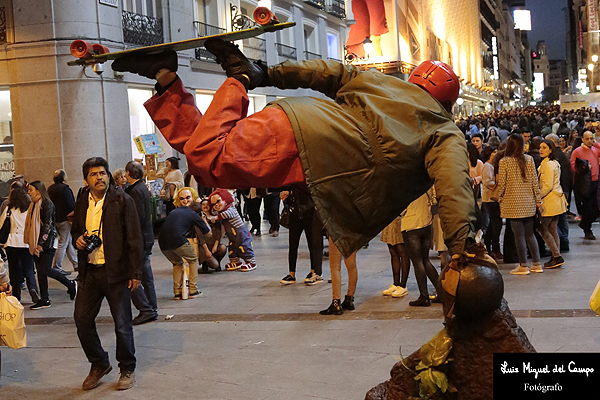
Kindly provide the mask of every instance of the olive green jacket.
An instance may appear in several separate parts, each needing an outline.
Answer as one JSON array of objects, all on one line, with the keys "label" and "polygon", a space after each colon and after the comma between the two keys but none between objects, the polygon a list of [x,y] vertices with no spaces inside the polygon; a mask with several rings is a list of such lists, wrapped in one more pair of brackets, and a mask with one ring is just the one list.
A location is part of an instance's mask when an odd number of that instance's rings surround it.
[{"label": "olive green jacket", "polygon": [[439,201],[439,210],[446,243],[452,254],[463,251],[466,237],[473,236],[475,216],[465,137],[452,121],[452,117],[437,100],[417,86],[373,70],[362,72],[356,67],[329,60],[312,60],[300,62],[285,62],[269,69],[270,84],[282,89],[309,88],[323,93],[336,101],[308,97],[286,98],[268,105],[279,107],[287,114],[294,131],[307,185],[326,228],[335,243],[345,256],[359,249],[390,223],[414,200],[423,194],[435,183]]}]

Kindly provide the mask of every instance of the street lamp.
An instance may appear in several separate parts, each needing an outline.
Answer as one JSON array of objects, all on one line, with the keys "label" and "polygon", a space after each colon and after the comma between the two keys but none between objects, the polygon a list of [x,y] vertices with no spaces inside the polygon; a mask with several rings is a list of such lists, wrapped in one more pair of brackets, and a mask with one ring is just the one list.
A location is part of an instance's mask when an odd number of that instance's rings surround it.
[{"label": "street lamp", "polygon": [[599,56],[595,54],[593,55],[592,55],[591,59],[593,63],[596,63],[597,62],[599,57],[597,57]]}]

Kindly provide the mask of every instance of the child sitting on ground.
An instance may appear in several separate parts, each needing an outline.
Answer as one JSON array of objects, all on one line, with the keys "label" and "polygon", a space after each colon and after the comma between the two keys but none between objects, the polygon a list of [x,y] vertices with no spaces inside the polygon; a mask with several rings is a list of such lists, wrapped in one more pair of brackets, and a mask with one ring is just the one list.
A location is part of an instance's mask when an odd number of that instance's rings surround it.
[{"label": "child sitting on ground", "polygon": [[213,220],[221,220],[226,234],[229,240],[229,262],[225,267],[228,271],[240,269],[241,271],[246,272],[256,269],[256,264],[252,247],[252,237],[236,209],[233,205],[234,201],[233,197],[229,191],[225,189],[216,189],[209,197],[212,215],[209,218]]}]

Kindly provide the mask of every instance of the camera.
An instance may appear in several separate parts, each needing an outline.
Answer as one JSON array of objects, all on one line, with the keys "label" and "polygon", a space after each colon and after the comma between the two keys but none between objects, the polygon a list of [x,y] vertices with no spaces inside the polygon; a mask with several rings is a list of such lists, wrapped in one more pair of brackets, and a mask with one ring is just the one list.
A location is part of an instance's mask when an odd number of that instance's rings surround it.
[{"label": "camera", "polygon": [[84,252],[88,254],[92,253],[93,251],[102,245],[102,241],[98,235],[94,234],[84,237],[86,244],[83,249]]}]

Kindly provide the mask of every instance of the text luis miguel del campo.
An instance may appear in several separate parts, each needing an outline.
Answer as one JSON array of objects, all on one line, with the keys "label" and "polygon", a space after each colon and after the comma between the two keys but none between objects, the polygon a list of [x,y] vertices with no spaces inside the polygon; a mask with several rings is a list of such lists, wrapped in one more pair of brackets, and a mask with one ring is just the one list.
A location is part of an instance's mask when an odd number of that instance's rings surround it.
[{"label": "text luis miguel del campo", "polygon": [[[591,393],[598,397],[597,389],[600,376],[600,354],[596,353],[495,353],[494,358],[494,399],[520,398],[527,399],[588,399]],[[524,396],[515,396],[522,393]]]}]

